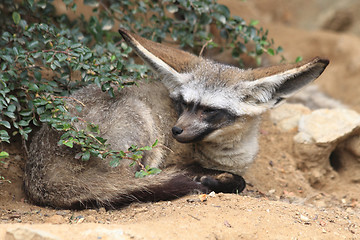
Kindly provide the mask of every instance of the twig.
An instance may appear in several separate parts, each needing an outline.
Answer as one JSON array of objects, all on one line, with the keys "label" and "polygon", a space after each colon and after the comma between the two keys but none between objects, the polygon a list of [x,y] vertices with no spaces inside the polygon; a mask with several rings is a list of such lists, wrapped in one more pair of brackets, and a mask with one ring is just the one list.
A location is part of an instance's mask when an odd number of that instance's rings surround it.
[{"label": "twig", "polygon": [[75,98],[67,96],[53,96],[52,94],[52,97],[57,98],[65,98],[73,100],[79,103],[84,107],[87,106],[79,100]]},{"label": "twig", "polygon": [[211,39],[209,40],[203,45],[199,54],[200,58],[201,57],[206,46],[214,40]]},{"label": "twig", "polygon": [[190,214],[188,214],[188,215],[196,220],[200,221],[200,219]]}]

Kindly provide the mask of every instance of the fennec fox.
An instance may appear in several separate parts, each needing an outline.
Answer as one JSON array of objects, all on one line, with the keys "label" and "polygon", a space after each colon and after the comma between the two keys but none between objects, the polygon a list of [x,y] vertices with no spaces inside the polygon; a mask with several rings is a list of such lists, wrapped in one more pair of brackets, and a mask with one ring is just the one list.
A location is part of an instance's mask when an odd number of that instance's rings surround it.
[{"label": "fennec fox", "polygon": [[150,201],[165,200],[182,196],[193,191],[241,192],[246,185],[241,175],[253,161],[258,150],[257,135],[260,116],[264,111],[275,106],[318,77],[328,64],[328,60],[317,58],[302,63],[247,70],[221,64],[172,48],[145,39],[123,29],[118,30],[125,40],[134,50],[156,73],[160,81],[152,81],[123,89],[113,99],[93,85],[87,86],[71,96],[83,102],[86,106],[79,116],[89,122],[99,124],[102,137],[107,139],[113,149],[127,149],[131,143],[140,146],[151,145],[157,138],[160,146],[146,153],[142,160],[142,164],[163,169],[160,174],[137,179],[133,177],[138,168],[129,166],[129,161],[124,160],[119,167],[111,168],[106,160],[102,160],[91,157],[89,161],[82,162],[74,158],[76,150],[56,145],[61,134],[45,125],[37,133],[30,144],[29,155],[25,171],[24,184],[27,195],[34,203],[60,208],[95,207],[117,207],[133,201]]}]

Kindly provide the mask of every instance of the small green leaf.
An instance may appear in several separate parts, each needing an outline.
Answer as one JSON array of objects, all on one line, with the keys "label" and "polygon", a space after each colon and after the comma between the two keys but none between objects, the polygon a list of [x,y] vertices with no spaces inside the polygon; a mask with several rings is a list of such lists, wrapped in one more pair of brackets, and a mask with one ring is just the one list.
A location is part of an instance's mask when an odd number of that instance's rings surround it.
[{"label": "small green leaf", "polygon": [[144,151],[148,151],[152,149],[152,147],[150,146],[147,146],[140,148],[137,150]]},{"label": "small green leaf", "polygon": [[12,15],[13,20],[16,25],[18,25],[21,19],[21,17],[19,13],[17,12],[13,12]]},{"label": "small green leaf", "polygon": [[5,120],[1,121],[0,120],[0,125],[2,125],[7,128],[10,129],[11,127],[10,123],[7,121],[3,121]]},{"label": "small green leaf", "polygon": [[92,7],[98,7],[99,5],[99,1],[97,0],[84,0],[84,4],[87,5],[91,6]]},{"label": "small green leaf", "polygon": [[16,117],[14,113],[13,112],[5,111],[3,114],[10,118],[15,119]]},{"label": "small green leaf", "polygon": [[54,70],[56,69],[56,65],[53,63],[51,63],[50,66],[51,69]]},{"label": "small green leaf", "polygon": [[21,120],[18,124],[19,125],[25,127],[23,126],[28,126],[30,121]]},{"label": "small green leaf", "polygon": [[30,110],[24,110],[19,113],[20,115],[25,117],[30,116],[34,113]]},{"label": "small green leaf", "polygon": [[[114,55],[112,55],[111,58],[111,62],[115,61],[116,60],[116,56]],[[86,56],[85,55],[85,57],[86,57]]]},{"label": "small green leaf", "polygon": [[9,157],[9,154],[7,152],[3,151],[1,151],[0,154],[0,158],[5,158]]},{"label": "small green leaf", "polygon": [[58,60],[54,60],[53,64],[57,66],[59,68],[61,68],[61,65],[59,61]]},{"label": "small green leaf", "polygon": [[119,159],[114,159],[110,161],[110,165],[111,167],[115,167],[119,166],[120,162]]},{"label": "small green leaf", "polygon": [[141,170],[135,173],[135,175],[136,178],[142,178],[146,176],[147,175],[148,175],[146,171]]},{"label": "small green leaf", "polygon": [[158,142],[158,139],[156,139],[156,140],[152,146],[153,147],[157,146]]},{"label": "small green leaf", "polygon": [[80,159],[80,158],[83,154],[84,153],[80,152],[75,155],[75,159]]},{"label": "small green leaf", "polygon": [[85,151],[82,155],[82,160],[84,161],[88,161],[90,158],[90,152],[89,151]]},{"label": "small green leaf", "polygon": [[96,137],[96,138],[101,144],[105,144],[107,140],[107,139],[102,138],[100,137]]},{"label": "small green leaf", "polygon": [[7,110],[10,112],[15,112],[16,108],[17,107],[13,104],[12,104],[8,106]]},{"label": "small green leaf", "polygon": [[162,170],[157,168],[149,168],[148,170],[148,174],[153,175],[159,174]]},{"label": "small green leaf", "polygon": [[109,18],[105,18],[101,23],[102,28],[101,29],[105,31],[111,30],[114,25],[114,23],[113,19]]},{"label": "small green leaf", "polygon": [[267,51],[268,54],[272,56],[276,55],[275,54],[274,50],[270,48],[268,48]]},{"label": "small green leaf", "polygon": [[62,144],[68,147],[73,148],[73,141],[69,139],[70,140],[64,140],[63,139]]},{"label": "small green leaf", "polygon": [[74,45],[73,43],[70,47],[71,49],[72,47],[72,49],[81,47],[82,44],[80,43],[76,43]]},{"label": "small green leaf", "polygon": [[249,26],[257,26],[255,25],[259,24],[259,20],[251,20]]},{"label": "small green leaf", "polygon": [[53,56],[49,56],[46,60],[46,63],[49,63],[53,61],[54,60]]},{"label": "small green leaf", "polygon": [[[89,53],[86,53],[83,59],[86,60],[92,57],[92,53],[91,52],[87,52]],[[113,61],[113,56],[116,57],[113,55],[112,54],[111,61]]]},{"label": "small green leaf", "polygon": [[223,24],[227,23],[226,22],[226,17],[224,15],[217,13],[213,13],[212,16],[218,21]]},{"label": "small green leaf", "polygon": [[88,123],[86,127],[86,130],[90,132],[97,133],[99,133],[100,132],[99,127],[100,126],[95,124],[89,123]]},{"label": "small green leaf", "polygon": [[303,60],[304,59],[300,56],[298,56],[295,61],[297,63]]},{"label": "small green leaf", "polygon": [[10,63],[14,62],[13,61],[12,57],[8,55],[1,55],[0,57],[6,61]]},{"label": "small green leaf", "polygon": [[20,55],[19,54],[19,52],[17,48],[15,47],[13,47],[13,51],[16,56]]},{"label": "small green leaf", "polygon": [[[39,45],[39,41],[35,40],[33,41],[31,41],[28,46],[29,49],[33,49]],[[40,54],[42,53],[37,53]],[[35,56],[35,53],[34,54]]]},{"label": "small green leaf", "polygon": [[37,81],[40,81],[42,76],[41,72],[39,71],[34,71],[34,76]]},{"label": "small green leaf", "polygon": [[179,9],[177,5],[170,5],[170,4],[166,6],[166,9],[171,13],[176,13]]},{"label": "small green leaf", "polygon": [[74,2],[71,8],[71,10],[75,12],[77,8],[77,4],[75,3]]}]

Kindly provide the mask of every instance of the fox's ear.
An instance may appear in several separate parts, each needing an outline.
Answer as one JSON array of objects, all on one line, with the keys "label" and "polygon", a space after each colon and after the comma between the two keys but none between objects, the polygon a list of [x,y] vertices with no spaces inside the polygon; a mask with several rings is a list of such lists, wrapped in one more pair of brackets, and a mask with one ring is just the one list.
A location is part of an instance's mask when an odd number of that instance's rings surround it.
[{"label": "fox's ear", "polygon": [[327,59],[322,59],[317,57],[309,61],[287,65],[282,65],[255,69],[251,71],[255,80],[247,83],[248,97],[252,98],[255,102],[263,107],[270,108],[276,105],[283,100],[291,96],[299,90],[320,76],[325,69],[329,62]]},{"label": "fox's ear", "polygon": [[152,69],[156,73],[163,76],[163,81],[165,85],[170,88],[180,84],[187,79],[180,73],[185,73],[195,65],[201,61],[201,58],[187,52],[174,48],[158,43],[148,40],[126,30],[120,27],[119,32],[128,44],[132,47],[136,54],[142,58],[144,62],[148,64]]}]

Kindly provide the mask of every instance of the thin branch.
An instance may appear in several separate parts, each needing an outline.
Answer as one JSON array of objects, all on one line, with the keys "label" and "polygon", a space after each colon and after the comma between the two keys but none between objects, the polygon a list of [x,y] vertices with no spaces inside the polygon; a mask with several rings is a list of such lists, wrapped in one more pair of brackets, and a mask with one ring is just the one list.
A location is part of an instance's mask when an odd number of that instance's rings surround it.
[{"label": "thin branch", "polygon": [[64,99],[64,98],[73,100],[77,102],[83,106],[84,108],[86,105],[84,103],[77,99],[69,96],[54,96],[52,95],[53,98],[57,98]]},{"label": "thin branch", "polygon": [[203,45],[199,54],[200,58],[201,57],[206,46],[214,40],[211,39],[209,40]]}]

